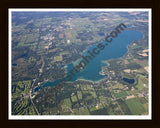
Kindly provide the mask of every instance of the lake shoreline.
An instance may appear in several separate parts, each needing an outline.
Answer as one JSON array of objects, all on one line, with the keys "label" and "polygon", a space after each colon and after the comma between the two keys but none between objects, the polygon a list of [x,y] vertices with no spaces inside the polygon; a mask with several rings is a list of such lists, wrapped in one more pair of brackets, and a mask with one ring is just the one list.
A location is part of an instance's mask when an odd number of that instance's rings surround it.
[{"label": "lake shoreline", "polygon": [[[89,66],[84,68],[82,72],[79,72],[79,74],[75,74],[77,75],[69,82],[72,82],[80,80],[94,82],[98,82],[105,79],[108,76],[106,75],[103,76],[103,75],[99,74],[101,71],[104,66],[103,65],[104,63],[106,67],[110,66],[109,61],[116,59],[124,58],[125,56],[129,51],[129,45],[130,45],[136,40],[142,39],[143,38],[143,34],[140,32],[136,30],[128,30],[124,31],[124,34],[119,37],[121,42],[121,43],[118,42],[119,40],[114,39],[115,41],[109,44],[110,45],[105,47],[109,47],[109,46],[111,47],[107,49],[103,51],[102,51],[101,55],[98,56],[98,55],[93,58],[94,59],[90,61],[93,62],[88,64]],[[75,64],[81,59],[79,59],[74,62],[68,65],[65,65],[65,71],[68,73],[74,64]],[[86,48],[82,54],[88,50],[89,50],[94,47],[95,44],[91,46]],[[103,41],[98,43],[98,44],[100,43],[104,44],[105,42]],[[112,52],[115,50],[113,49],[116,49],[117,52]],[[112,59],[109,55],[112,55],[113,57]],[[99,75],[95,74],[97,71]],[[131,37],[126,37],[129,35]],[[94,79],[95,81],[94,81],[90,79]],[[53,84],[55,82],[50,82]],[[107,55],[107,57],[105,56],[103,55]],[[98,66],[97,68],[94,66]],[[119,51],[117,51],[117,50],[121,50]],[[92,74],[92,76],[89,75]],[[125,51],[126,49],[126,53]],[[108,56],[108,60],[107,58]],[[95,80],[96,78],[97,80]],[[54,85],[50,85],[52,86]],[[107,60],[104,60],[105,59]],[[93,71],[94,70],[96,71]],[[91,74],[88,74],[89,73]]]}]

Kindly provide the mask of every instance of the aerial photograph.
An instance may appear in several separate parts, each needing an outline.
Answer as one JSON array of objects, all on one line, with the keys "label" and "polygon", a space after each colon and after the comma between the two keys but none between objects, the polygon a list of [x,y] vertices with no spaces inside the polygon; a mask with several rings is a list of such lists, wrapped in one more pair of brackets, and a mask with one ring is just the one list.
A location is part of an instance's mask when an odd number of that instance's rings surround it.
[{"label": "aerial photograph", "polygon": [[90,10],[84,9],[66,9],[36,10],[10,9],[10,39],[9,43],[10,51],[9,57],[10,63],[9,105],[10,103],[9,112],[10,116],[15,117],[19,117],[32,116],[41,118],[43,116],[63,118],[63,116],[71,118],[74,116],[89,117],[103,117],[106,119],[111,117],[132,116],[144,117],[150,115],[151,92],[150,77],[150,61],[151,54],[150,43],[150,11],[146,10],[115,10],[117,11],[104,9],[102,10],[94,9]]}]

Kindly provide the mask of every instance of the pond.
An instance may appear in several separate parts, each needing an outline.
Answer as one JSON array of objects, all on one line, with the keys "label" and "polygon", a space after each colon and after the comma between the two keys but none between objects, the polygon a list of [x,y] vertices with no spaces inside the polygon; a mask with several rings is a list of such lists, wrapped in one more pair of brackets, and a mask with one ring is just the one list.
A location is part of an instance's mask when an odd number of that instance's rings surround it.
[{"label": "pond", "polygon": [[17,66],[17,64],[15,63],[13,63],[12,66]]},{"label": "pond", "polygon": [[130,84],[132,84],[136,81],[134,79],[124,78],[122,80]]}]

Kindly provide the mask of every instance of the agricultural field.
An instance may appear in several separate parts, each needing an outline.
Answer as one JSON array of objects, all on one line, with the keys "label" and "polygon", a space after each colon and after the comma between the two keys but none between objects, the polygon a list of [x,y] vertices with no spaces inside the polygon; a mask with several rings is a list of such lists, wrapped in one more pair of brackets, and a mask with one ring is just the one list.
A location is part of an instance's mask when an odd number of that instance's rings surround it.
[{"label": "agricultural field", "polygon": [[125,97],[128,95],[127,92],[123,91],[116,93],[118,92],[115,93],[114,91],[114,95],[116,98]]},{"label": "agricultural field", "polygon": [[145,108],[143,106],[137,98],[131,98],[133,99],[129,99],[125,101],[125,102],[129,108],[129,109],[133,115],[138,115],[142,114],[146,112]]}]

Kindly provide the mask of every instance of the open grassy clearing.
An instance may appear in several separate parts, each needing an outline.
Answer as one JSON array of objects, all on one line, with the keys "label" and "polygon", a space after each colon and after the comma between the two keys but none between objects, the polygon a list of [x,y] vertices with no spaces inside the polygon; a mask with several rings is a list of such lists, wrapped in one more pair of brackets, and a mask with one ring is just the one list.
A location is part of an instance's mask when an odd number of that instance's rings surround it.
[{"label": "open grassy clearing", "polygon": [[124,102],[126,103],[130,110],[133,115],[140,115],[146,112],[145,108],[143,106],[137,98],[131,98],[133,99],[129,99]]},{"label": "open grassy clearing", "polygon": [[123,97],[127,96],[128,95],[127,92],[123,91],[122,91],[118,93],[114,93],[114,95],[116,98]]}]

